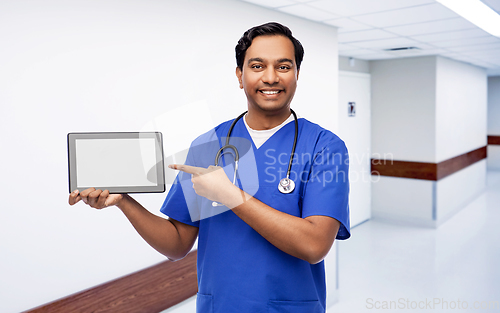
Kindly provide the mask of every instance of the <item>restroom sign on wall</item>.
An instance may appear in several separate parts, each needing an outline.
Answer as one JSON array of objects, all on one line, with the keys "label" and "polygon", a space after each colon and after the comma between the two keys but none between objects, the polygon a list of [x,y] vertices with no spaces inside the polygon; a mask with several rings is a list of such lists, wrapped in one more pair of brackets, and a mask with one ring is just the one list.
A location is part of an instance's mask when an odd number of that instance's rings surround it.
[{"label": "restroom sign on wall", "polygon": [[356,113],[356,103],[354,102],[348,102],[348,116],[350,117],[354,117]]}]

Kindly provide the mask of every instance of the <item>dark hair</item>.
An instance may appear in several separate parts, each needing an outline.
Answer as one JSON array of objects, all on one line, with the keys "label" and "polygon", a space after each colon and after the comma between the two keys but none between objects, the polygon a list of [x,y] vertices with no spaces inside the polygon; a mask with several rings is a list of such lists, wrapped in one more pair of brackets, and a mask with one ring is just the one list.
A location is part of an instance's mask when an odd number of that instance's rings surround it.
[{"label": "dark hair", "polygon": [[242,70],[246,52],[252,43],[253,39],[259,36],[272,35],[279,35],[284,36],[289,38],[293,44],[295,52],[295,62],[297,66],[297,69],[299,69],[304,55],[304,50],[300,42],[296,38],[292,36],[291,30],[287,27],[281,24],[275,22],[271,22],[258,26],[256,26],[246,31],[243,35],[239,40],[235,48],[236,54],[236,58],[237,66]]}]

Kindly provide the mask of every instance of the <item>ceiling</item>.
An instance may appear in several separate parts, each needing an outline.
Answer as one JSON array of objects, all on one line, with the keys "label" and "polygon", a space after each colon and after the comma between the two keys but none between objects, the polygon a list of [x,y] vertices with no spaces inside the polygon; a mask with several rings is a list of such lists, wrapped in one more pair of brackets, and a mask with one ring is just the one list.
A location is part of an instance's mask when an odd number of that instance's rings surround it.
[{"label": "ceiling", "polygon": [[[366,60],[373,60],[430,55],[439,55],[486,68],[490,77],[500,75],[500,38],[491,35],[461,17],[457,14],[434,0],[241,0],[247,2],[321,23],[338,27],[339,55]],[[500,13],[500,0],[481,0],[497,12]],[[409,48],[392,51],[386,49]]]}]

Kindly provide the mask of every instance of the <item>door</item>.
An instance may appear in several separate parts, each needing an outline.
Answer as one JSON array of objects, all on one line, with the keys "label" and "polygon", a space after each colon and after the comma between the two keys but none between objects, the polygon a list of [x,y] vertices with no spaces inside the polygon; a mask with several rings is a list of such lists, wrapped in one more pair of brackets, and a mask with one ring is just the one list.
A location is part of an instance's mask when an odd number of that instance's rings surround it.
[{"label": "door", "polygon": [[342,140],[346,143],[349,153],[349,159],[350,199],[349,197],[350,208],[351,228],[371,218],[371,184],[372,178],[370,173],[371,143],[370,75],[362,73],[339,71],[339,127],[338,134]]}]

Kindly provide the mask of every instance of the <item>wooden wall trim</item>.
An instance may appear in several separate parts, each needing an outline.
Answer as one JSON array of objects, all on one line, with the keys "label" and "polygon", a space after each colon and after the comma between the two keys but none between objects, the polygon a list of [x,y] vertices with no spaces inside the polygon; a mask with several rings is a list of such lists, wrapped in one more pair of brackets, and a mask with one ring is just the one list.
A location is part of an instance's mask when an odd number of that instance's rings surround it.
[{"label": "wooden wall trim", "polygon": [[416,179],[429,180],[437,180],[437,164],[433,163],[416,162],[402,161],[386,160],[372,159],[371,168],[372,175],[388,176],[393,177],[412,178]]},{"label": "wooden wall trim", "polygon": [[454,173],[475,163],[487,157],[487,146],[485,146],[480,148],[461,155],[438,163],[437,170],[437,180],[439,180]]},{"label": "wooden wall trim", "polygon": [[66,297],[24,312],[27,313],[39,313],[43,312],[58,313],[118,312],[123,313],[134,313],[138,312],[149,313],[157,313],[179,303],[196,294],[197,290],[197,276],[196,265],[197,251],[193,251],[183,259],[175,262],[166,261],[142,270],[89,289]]},{"label": "wooden wall trim", "polygon": [[500,145],[500,136],[488,136],[488,145]]},{"label": "wooden wall trim", "polygon": [[452,174],[477,162],[487,157],[487,147],[485,146],[450,159],[437,163],[415,162],[372,159],[371,162],[371,169],[372,175],[418,179],[436,181]]}]

